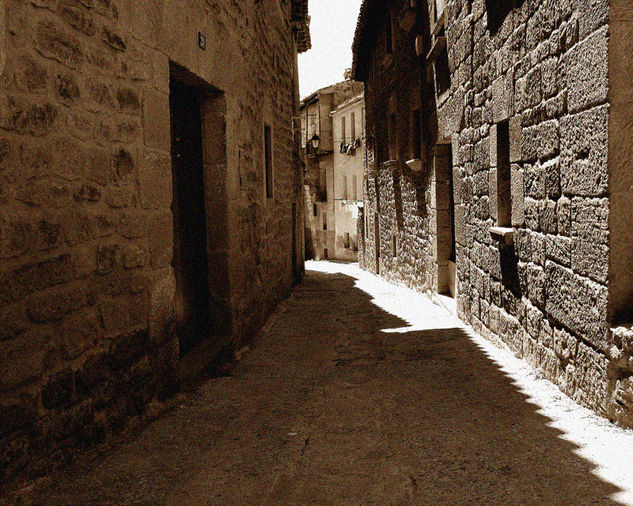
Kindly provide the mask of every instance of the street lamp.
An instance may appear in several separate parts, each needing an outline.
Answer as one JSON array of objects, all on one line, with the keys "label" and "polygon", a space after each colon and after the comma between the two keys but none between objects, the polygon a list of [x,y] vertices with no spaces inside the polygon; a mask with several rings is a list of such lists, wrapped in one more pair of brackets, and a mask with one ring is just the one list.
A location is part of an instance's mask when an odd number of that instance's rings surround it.
[{"label": "street lamp", "polygon": [[310,138],[310,142],[313,148],[315,153],[318,153],[318,149],[320,144],[320,140],[319,136],[315,133],[311,139]]}]

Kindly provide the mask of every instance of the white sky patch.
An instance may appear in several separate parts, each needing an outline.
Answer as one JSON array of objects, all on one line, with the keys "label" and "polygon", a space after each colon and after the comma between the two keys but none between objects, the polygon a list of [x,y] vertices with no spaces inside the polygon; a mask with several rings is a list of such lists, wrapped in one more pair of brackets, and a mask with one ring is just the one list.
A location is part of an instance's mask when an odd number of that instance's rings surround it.
[{"label": "white sky patch", "polygon": [[579,448],[573,451],[597,467],[592,471],[603,480],[623,489],[611,498],[617,501],[633,505],[633,430],[623,429],[574,402],[533,368],[517,357],[507,348],[500,348],[480,336],[455,316],[425,295],[405,287],[396,285],[360,269],[357,264],[345,264],[308,261],[305,269],[327,273],[343,273],[356,279],[355,286],[373,297],[373,303],[382,309],[408,322],[411,327],[396,329],[383,329],[384,332],[406,332],[433,329],[462,328],[476,345],[511,378],[516,387],[529,397],[529,401],[540,407],[538,412],[552,420],[548,425],[563,432],[562,438],[576,444]]},{"label": "white sky patch", "polygon": [[352,66],[352,45],[361,3],[361,0],[309,0],[309,14],[311,18],[310,28],[312,43],[312,50],[299,55],[299,70],[300,92],[302,98],[323,87],[342,81],[344,77],[344,70]]}]

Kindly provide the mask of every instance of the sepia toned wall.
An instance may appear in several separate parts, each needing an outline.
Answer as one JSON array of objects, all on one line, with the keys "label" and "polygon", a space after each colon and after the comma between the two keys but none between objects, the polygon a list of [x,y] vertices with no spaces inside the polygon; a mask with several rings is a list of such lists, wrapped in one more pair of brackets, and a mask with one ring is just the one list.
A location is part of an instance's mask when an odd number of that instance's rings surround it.
[{"label": "sepia toned wall", "polygon": [[[361,265],[390,279],[424,290],[437,289],[431,261],[437,254],[437,226],[432,219],[432,199],[449,197],[433,188],[433,154],[426,160],[428,177],[414,180],[403,166],[407,107],[399,104],[418,94],[415,76],[422,82],[422,102],[430,101],[423,143],[450,147],[453,173],[458,315],[483,334],[504,341],[575,400],[622,424],[633,426],[632,334],[630,329],[633,279],[631,275],[630,90],[631,68],[627,58],[632,43],[631,1],[533,1],[453,0],[445,2],[444,23],[450,73],[450,89],[439,96],[423,86],[432,80],[433,66],[424,61],[429,52],[435,2],[417,2],[414,27],[401,27],[412,3],[398,0],[388,3],[394,14],[394,54],[385,57],[385,27],[377,14],[365,16],[365,31],[356,47],[357,74],[365,72],[368,132],[373,131],[379,147],[387,142],[388,92],[397,96],[390,108],[398,114],[398,160],[385,164],[386,157],[368,150],[364,237]],[[505,229],[513,245],[505,245],[493,236],[502,199],[511,206],[511,222]],[[506,192],[498,192],[500,164],[498,153],[508,148],[511,175]],[[366,12],[380,13],[385,20],[387,7],[366,0]],[[392,254],[389,242],[394,233],[402,240],[397,256]],[[506,122],[510,135],[506,148],[498,133]],[[419,59],[414,58],[416,41],[423,46]],[[379,216],[379,242],[374,229],[374,216]],[[405,234],[408,222],[417,235]]]},{"label": "sepia toned wall", "polygon": [[[179,342],[174,327],[174,300],[172,186],[169,85],[176,67],[206,89],[202,125],[211,307],[215,319],[211,349],[229,354],[260,327],[303,270],[302,176],[292,122],[298,103],[295,32],[302,32],[301,49],[305,50],[305,2],[262,0],[189,1],[65,0],[5,0],[0,3],[0,359],[0,481],[11,476],[44,473],[51,462],[70,455],[72,449],[91,445],[124,426],[128,418],[141,415],[148,404],[165,398],[178,388]],[[264,186],[263,126],[266,121],[273,129],[274,197],[266,198]],[[206,51],[198,47],[198,31],[207,36]],[[292,252],[293,222],[296,250]]]}]

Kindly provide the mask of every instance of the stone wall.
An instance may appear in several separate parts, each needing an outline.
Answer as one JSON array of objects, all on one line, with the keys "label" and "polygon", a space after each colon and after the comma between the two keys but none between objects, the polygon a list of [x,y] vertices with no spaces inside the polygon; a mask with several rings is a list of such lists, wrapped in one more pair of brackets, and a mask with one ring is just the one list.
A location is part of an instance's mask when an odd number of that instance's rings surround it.
[{"label": "stone wall", "polygon": [[[452,136],[452,154],[457,276],[458,315],[486,336],[501,339],[577,401],[623,424],[632,425],[633,402],[630,330],[609,328],[631,318],[631,228],[630,157],[631,66],[625,61],[631,47],[631,1],[544,0],[504,2],[480,0],[453,0],[446,2],[444,17],[451,87],[440,97],[422,93],[423,99],[434,102],[429,121],[437,121],[435,139]],[[374,163],[374,153],[367,153],[365,213],[369,218],[360,265],[388,278],[420,289],[434,288],[431,260],[437,254],[432,199],[442,195],[433,188],[433,167],[425,170],[432,175],[415,186],[402,165],[405,154],[398,152],[397,163]],[[370,65],[357,53],[357,65],[366,66],[367,131],[374,131],[378,144],[386,145],[387,111],[397,111],[400,136],[407,127],[401,102],[419,94],[412,76],[429,71],[424,65],[434,18],[424,12],[432,3],[418,7],[416,30],[422,65],[407,58],[414,54],[415,37],[397,28],[393,58],[385,57],[385,27],[369,36],[356,33],[364,51],[373,51]],[[374,219],[377,211],[380,218],[380,259],[376,265]],[[390,2],[396,21],[402,18],[403,2]],[[393,234],[401,240],[396,257],[391,250]],[[389,90],[398,97],[396,104],[387,102]],[[385,7],[370,7],[387,19]],[[510,214],[506,224],[503,209],[508,205]]]},{"label": "stone wall", "polygon": [[[297,167],[292,118],[298,104],[296,54],[289,2],[241,0],[210,1],[53,0],[3,0],[0,7],[0,481],[46,472],[52,462],[69,455],[72,449],[92,445],[177,389],[179,343],[174,328],[174,299],[172,191],[169,86],[176,67],[212,90],[203,110],[203,145],[211,303],[223,332],[214,343],[214,349],[232,350],[259,328],[302,270],[302,173]],[[266,199],[264,187],[263,121],[273,126],[274,196]],[[206,51],[199,48],[198,33],[206,34]],[[292,255],[293,222],[297,249]]]},{"label": "stone wall", "polygon": [[[412,111],[423,106],[421,102],[423,79],[420,65],[415,50],[416,31],[404,29],[407,2],[400,0],[392,3],[393,17],[393,51],[388,53],[385,26],[376,35],[376,42],[365,90],[367,142],[366,164],[364,185],[365,193],[364,213],[367,225],[364,238],[365,248],[358,255],[362,267],[396,282],[421,290],[428,290],[433,287],[436,274],[434,249],[435,235],[433,228],[436,218],[432,195],[432,167],[428,159],[423,160],[423,170],[417,174],[404,163],[413,157],[411,151],[413,142],[410,121]],[[395,115],[395,139],[389,140],[389,117]]]},{"label": "stone wall", "polygon": [[[570,396],[604,414],[608,409],[608,352],[612,345],[608,331],[608,300],[607,281],[609,250],[608,151],[608,2],[519,2],[494,14],[484,1],[464,2],[453,1],[447,5],[447,37],[452,74],[452,93],[465,103],[459,117],[446,120],[466,127],[455,131],[453,143],[457,213],[461,220],[458,239],[458,309],[460,316],[482,332],[498,335],[532,364],[540,368]],[[509,248],[491,238],[490,227],[497,225],[498,200],[505,197],[496,188],[501,123],[508,121],[513,243]],[[498,27],[487,21],[494,15],[499,22]]]}]

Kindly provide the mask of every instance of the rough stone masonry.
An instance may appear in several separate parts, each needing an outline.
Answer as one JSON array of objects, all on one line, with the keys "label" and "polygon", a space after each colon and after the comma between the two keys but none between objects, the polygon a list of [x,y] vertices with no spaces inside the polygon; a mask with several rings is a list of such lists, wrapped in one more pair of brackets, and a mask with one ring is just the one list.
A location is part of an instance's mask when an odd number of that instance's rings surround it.
[{"label": "rough stone masonry", "polygon": [[307,0],[172,0],[0,0],[0,481],[42,473],[53,463],[123,427],[129,418],[141,415],[148,404],[165,398],[178,387],[179,337],[175,329],[179,308],[175,306],[176,280],[172,261],[175,235],[189,233],[173,227],[173,141],[170,135],[170,85],[176,79],[200,100],[201,136],[207,240],[202,252],[208,256],[208,304],[213,326],[213,349],[230,352],[259,327],[302,271],[302,172],[298,166],[292,118],[298,105],[296,54],[308,48]]},{"label": "rough stone masonry", "polygon": [[[363,267],[421,290],[449,291],[451,261],[455,267],[458,314],[484,335],[502,339],[573,398],[624,425],[633,426],[633,353],[630,327],[633,305],[633,237],[632,92],[633,4],[630,0],[451,0],[363,2],[354,47],[354,78],[366,82],[368,134],[375,142],[367,154]],[[421,111],[423,118],[418,132],[413,118]],[[423,147],[418,154],[414,148],[418,141]]]}]

